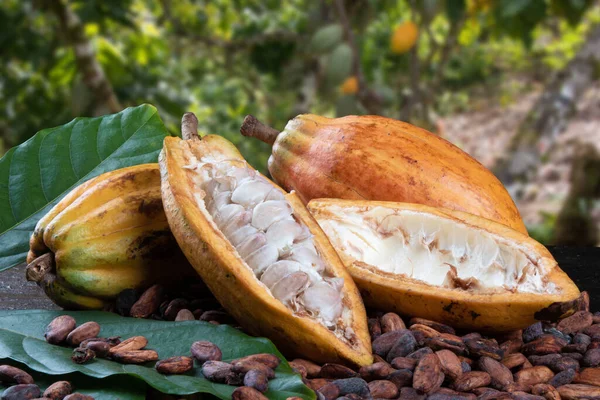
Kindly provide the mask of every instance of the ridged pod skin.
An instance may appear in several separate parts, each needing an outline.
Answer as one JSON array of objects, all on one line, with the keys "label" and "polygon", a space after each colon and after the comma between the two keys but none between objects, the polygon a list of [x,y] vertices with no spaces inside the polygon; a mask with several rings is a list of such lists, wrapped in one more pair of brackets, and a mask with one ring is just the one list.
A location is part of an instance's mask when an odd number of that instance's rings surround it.
[{"label": "ridged pod skin", "polygon": [[[144,164],[108,172],[90,180],[75,188],[49,211],[38,223],[30,240],[28,279],[37,281],[51,299],[60,306],[71,309],[101,309],[111,304],[112,300],[124,289],[141,289],[156,283],[164,283],[192,275],[193,270],[179,249],[171,233],[163,210],[160,192],[160,172],[157,164]],[[46,254],[50,256],[51,270],[42,271],[36,270],[35,260]]]},{"label": "ridged pod skin", "polygon": [[[492,332],[500,332],[521,329],[535,322],[537,315],[548,315],[549,309],[560,308],[563,315],[577,311],[567,307],[576,307],[579,290],[569,277],[561,270],[552,256],[544,246],[524,234],[498,223],[466,213],[416,204],[370,201],[361,201],[330,199],[315,199],[308,203],[308,209],[323,228],[361,291],[365,304],[379,309],[395,311],[401,314],[420,317],[447,323],[459,328]],[[332,215],[332,210],[349,210],[357,207],[363,210],[369,210],[379,206],[395,210],[405,210],[432,216],[438,216],[445,220],[466,226],[468,230],[475,230],[474,235],[487,232],[500,236],[509,243],[511,248],[520,249],[527,253],[529,259],[533,259],[547,271],[546,280],[554,284],[560,289],[558,293],[530,293],[515,291],[479,293],[459,288],[449,288],[431,285],[419,280],[409,278],[405,275],[375,271],[349,255],[336,241],[339,231],[326,227],[326,221],[340,217]]]},{"label": "ridged pod skin", "polygon": [[250,333],[269,337],[284,353],[298,355],[320,362],[335,362],[353,365],[366,365],[372,362],[370,343],[365,310],[358,290],[322,231],[295,194],[287,194],[285,198],[291,205],[295,216],[309,228],[315,239],[315,244],[325,262],[332,268],[336,276],[344,278],[344,301],[352,313],[352,326],[357,339],[352,346],[343,342],[324,326],[307,317],[296,316],[282,303],[274,298],[266,287],[260,283],[250,268],[246,266],[234,247],[217,227],[206,210],[199,207],[195,195],[201,195],[193,186],[193,175],[188,168],[182,168],[192,163],[192,159],[206,157],[216,160],[243,160],[242,156],[230,142],[220,136],[208,135],[201,139],[196,137],[185,140],[177,138],[166,138],[159,160],[162,178],[162,193],[165,210],[172,231],[186,256],[223,307]]},{"label": "ridged pod skin", "polygon": [[348,116],[334,119],[308,114],[293,118],[275,140],[268,166],[273,179],[287,191],[295,190],[304,203],[316,198],[333,198],[390,201],[416,203],[468,212],[506,225],[526,235],[527,230],[511,197],[498,179],[480,163],[446,140],[425,130],[404,122],[377,116]]}]

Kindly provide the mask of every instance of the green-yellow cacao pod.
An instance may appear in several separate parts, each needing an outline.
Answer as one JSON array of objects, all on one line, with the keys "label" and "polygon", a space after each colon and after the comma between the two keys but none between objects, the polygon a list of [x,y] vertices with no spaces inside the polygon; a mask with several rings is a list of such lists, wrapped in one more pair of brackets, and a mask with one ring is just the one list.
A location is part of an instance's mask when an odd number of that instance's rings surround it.
[{"label": "green-yellow cacao pod", "polygon": [[519,212],[509,194],[498,179],[486,168],[466,153],[444,139],[425,130],[397,120],[376,116],[350,116],[333,119],[309,114],[298,116],[290,121],[282,132],[265,126],[252,117],[247,117],[241,130],[242,134],[256,137],[273,145],[268,167],[273,179],[287,191],[295,190],[304,203],[316,198],[335,198],[361,200],[376,200],[415,203],[467,212],[504,224],[522,233],[527,233]]},{"label": "green-yellow cacao pod", "polygon": [[121,291],[127,289],[141,289],[156,283],[167,283],[193,274],[193,270],[181,252],[169,228],[163,209],[160,191],[160,175],[158,164],[144,164],[108,172],[90,180],[75,188],[49,211],[38,223],[30,240],[30,250],[28,256],[27,280],[36,281],[56,304],[69,309],[101,309],[110,305]]}]

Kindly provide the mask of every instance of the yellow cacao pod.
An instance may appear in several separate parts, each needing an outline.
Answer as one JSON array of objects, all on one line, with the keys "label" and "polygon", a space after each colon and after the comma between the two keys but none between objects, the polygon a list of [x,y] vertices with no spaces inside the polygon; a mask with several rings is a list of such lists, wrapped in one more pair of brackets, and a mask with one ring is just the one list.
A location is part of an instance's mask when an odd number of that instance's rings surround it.
[{"label": "yellow cacao pod", "polygon": [[410,124],[396,120],[377,116],[350,116],[333,119],[310,114],[300,115],[288,122],[283,132],[264,126],[253,117],[247,117],[241,130],[244,135],[253,136],[273,145],[268,167],[273,179],[287,191],[294,190],[305,203],[316,198],[333,198],[390,201],[416,203],[468,212],[507,225],[520,232],[528,233],[513,201],[501,182],[484,166],[454,145],[440,137]]},{"label": "yellow cacao pod", "polygon": [[27,279],[36,281],[56,304],[69,309],[101,309],[111,304],[118,294],[124,289],[141,289],[156,283],[167,283],[193,274],[193,270],[179,249],[170,231],[163,209],[160,191],[160,175],[158,164],[144,164],[108,172],[90,180],[75,188],[49,211],[38,223],[30,240],[30,249],[28,257]]},{"label": "yellow cacao pod", "polygon": [[413,22],[409,21],[403,23],[395,28],[390,39],[390,48],[393,53],[398,54],[402,54],[408,52],[415,45],[418,38],[418,26]]},{"label": "yellow cacao pod", "polygon": [[567,275],[562,271],[546,248],[531,238],[501,224],[466,213],[416,204],[354,200],[316,199],[308,203],[308,208],[329,238],[360,289],[365,303],[377,308],[444,322],[460,328],[497,332],[521,329],[540,319],[544,320],[562,317],[579,308],[579,290]]},{"label": "yellow cacao pod", "polygon": [[159,159],[162,178],[162,193],[165,210],[171,229],[186,256],[223,307],[250,333],[267,337],[289,355],[298,355],[315,361],[365,365],[372,363],[371,348],[364,307],[357,288],[321,229],[295,194],[288,194],[248,165],[232,143],[217,135],[197,136],[197,121],[192,114],[185,114],[183,122],[183,139],[167,137]]}]

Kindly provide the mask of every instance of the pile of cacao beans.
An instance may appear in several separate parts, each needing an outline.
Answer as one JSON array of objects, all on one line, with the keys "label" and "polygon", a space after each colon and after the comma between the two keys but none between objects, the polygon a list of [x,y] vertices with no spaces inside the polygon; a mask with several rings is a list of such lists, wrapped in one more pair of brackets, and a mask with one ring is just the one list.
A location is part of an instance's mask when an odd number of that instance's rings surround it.
[{"label": "pile of cacao beans", "polygon": [[378,398],[386,399],[473,400],[477,399],[558,400],[600,399],[600,313],[593,314],[585,307],[557,323],[538,322],[525,329],[495,336],[486,336],[476,332],[457,332],[450,326],[437,322],[413,317],[406,324],[398,314],[374,312],[370,314],[369,325],[375,362],[371,365],[355,370],[336,364],[317,365],[305,360],[295,360],[290,363],[305,379],[306,384],[317,392],[318,398],[324,400],[341,399]]},{"label": "pile of cacao beans", "polygon": [[59,381],[54,383],[49,386],[42,392],[38,385],[36,385],[32,376],[26,372],[16,367],[8,365],[0,365],[0,383],[7,385],[12,385],[2,393],[1,400],[8,400],[38,399],[51,400],[95,400],[92,396],[85,395],[77,392],[73,392],[73,387],[71,383],[67,381]]}]

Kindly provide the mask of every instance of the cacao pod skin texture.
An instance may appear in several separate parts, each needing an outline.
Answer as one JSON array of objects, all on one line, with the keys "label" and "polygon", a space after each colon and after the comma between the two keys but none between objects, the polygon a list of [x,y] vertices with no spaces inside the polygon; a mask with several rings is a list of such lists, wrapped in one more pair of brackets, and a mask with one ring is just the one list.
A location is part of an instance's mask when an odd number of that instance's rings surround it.
[{"label": "cacao pod skin texture", "polygon": [[[511,331],[523,328],[535,322],[537,314],[549,313],[547,308],[558,308],[563,315],[576,311],[579,290],[567,275],[562,271],[546,248],[531,238],[504,225],[467,213],[417,204],[331,199],[315,199],[308,203],[308,208],[330,239],[359,288],[366,304],[375,308],[443,322],[459,328],[491,332]],[[351,238],[344,227],[353,215],[364,215],[377,207],[415,215],[429,217],[435,221],[426,226],[436,234],[430,241],[433,250],[428,254],[447,254],[448,243],[461,243],[461,236],[456,234],[461,226],[469,233],[468,240],[474,255],[477,251],[474,242],[486,235],[507,244],[510,249],[520,250],[525,257],[516,260],[515,265],[527,260],[541,267],[539,275],[542,282],[551,282],[558,290],[552,293],[543,286],[537,292],[504,289],[507,280],[511,280],[512,272],[495,279],[493,273],[487,274],[478,269],[470,269],[469,273],[462,276],[462,282],[466,287],[427,284],[423,279],[413,279],[399,269],[394,272],[382,272],[381,266],[366,263],[352,255]],[[364,237],[379,253],[378,240],[382,242],[391,235],[404,235],[406,243],[413,243],[413,236],[407,236],[406,225],[397,225],[396,231],[378,231],[372,236]],[[499,282],[498,290],[488,289],[481,290],[468,285],[474,270],[483,283]],[[413,277],[417,269],[427,269],[435,265],[425,256],[414,260]],[[397,257],[396,246],[383,248],[392,252],[379,259],[381,263],[391,260],[407,260]],[[428,279],[443,278],[446,271],[422,275]],[[444,237],[439,235],[444,221],[450,233]],[[414,253],[407,253],[408,265],[413,265],[410,257],[419,257]],[[520,285],[522,281],[518,274],[514,272],[515,285]],[[414,229],[426,229],[423,224],[413,223]],[[393,261],[399,266],[403,261]],[[457,268],[462,268],[460,263],[456,262]],[[569,307],[556,307],[563,304]]]},{"label": "cacao pod skin texture", "polygon": [[[334,362],[355,365],[365,365],[373,363],[365,309],[357,288],[319,226],[295,194],[289,194],[284,197],[290,204],[296,217],[309,228],[315,239],[315,244],[325,262],[337,277],[344,278],[343,289],[345,303],[352,316],[352,326],[356,340],[350,345],[341,340],[323,325],[309,318],[295,315],[281,302],[275,299],[239,256],[235,248],[218,228],[204,207],[200,208],[195,198],[205,192],[194,188],[192,172],[182,167],[192,164],[194,159],[209,158],[213,160],[244,160],[233,144],[215,134],[198,138],[196,134],[187,140],[171,137],[165,139],[163,150],[159,157],[162,179],[162,192],[165,211],[172,231],[186,256],[223,307],[250,333],[267,337],[286,353],[298,355],[320,362]],[[284,192],[273,184],[277,191]]]},{"label": "cacao pod skin texture", "polygon": [[[69,309],[101,309],[110,304],[123,289],[141,289],[156,283],[165,283],[194,273],[171,233],[163,210],[160,192],[160,172],[157,164],[144,164],[108,172],[90,180],[75,188],[49,211],[38,223],[30,240],[28,279],[37,281],[56,304]],[[49,256],[51,265],[47,271],[34,271],[37,258],[44,255]]]},{"label": "cacao pod skin texture", "polygon": [[472,157],[444,139],[425,130],[404,122],[377,116],[348,116],[334,119],[308,114],[293,118],[276,138],[269,161],[268,168],[274,180],[287,191],[295,190],[304,203],[316,198],[333,198],[388,201],[415,203],[467,212],[501,223],[527,235],[527,230],[512,199],[500,181],[487,169]]}]

